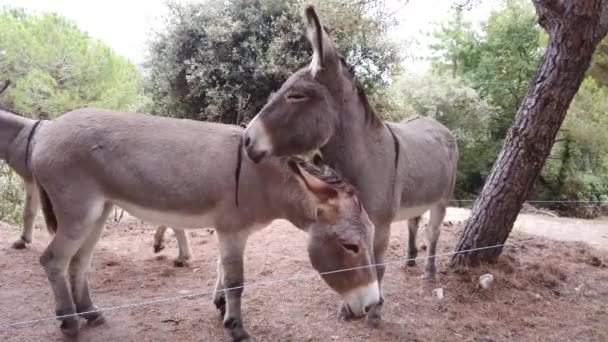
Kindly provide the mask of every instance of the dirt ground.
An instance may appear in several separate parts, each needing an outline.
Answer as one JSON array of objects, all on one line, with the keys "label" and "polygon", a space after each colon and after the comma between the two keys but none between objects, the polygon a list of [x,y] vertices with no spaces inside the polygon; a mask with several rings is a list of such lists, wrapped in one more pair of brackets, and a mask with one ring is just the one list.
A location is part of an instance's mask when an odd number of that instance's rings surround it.
[{"label": "dirt ground", "polygon": [[[439,280],[432,284],[420,279],[421,265],[411,268],[400,264],[388,267],[384,285],[385,303],[383,326],[375,330],[366,327],[363,321],[345,322],[335,318],[338,298],[318,277],[245,289],[243,304],[245,325],[257,341],[599,341],[608,342],[608,252],[590,247],[583,243],[549,240],[537,238],[533,242],[506,248],[498,265],[458,275],[448,271],[449,257],[438,258]],[[168,246],[159,256],[152,253],[154,227],[127,218],[120,224],[109,224],[97,249],[90,281],[94,299],[100,308],[195,292],[211,291],[214,286],[217,248],[214,234],[207,230],[189,231],[194,258],[189,268],[173,268],[171,260],[177,253],[175,239],[168,233]],[[199,297],[106,312],[107,324],[95,328],[83,327],[80,341],[228,341],[209,295]],[[37,259],[48,241],[47,233],[36,229],[33,246],[21,251],[11,249],[10,244],[20,234],[16,228],[0,224],[0,324],[51,316],[54,312],[50,288]],[[246,278],[248,284],[314,272],[307,259],[305,234],[284,221],[277,222],[253,236],[249,242],[246,257]],[[0,341],[60,341],[62,337],[55,320],[0,331]],[[406,222],[393,224],[388,260],[403,258],[407,234]],[[452,252],[461,224],[443,226],[439,253]],[[478,286],[478,276],[486,272],[492,273],[496,279],[491,289],[483,290]],[[530,235],[516,231],[509,242],[527,240]],[[445,296],[441,301],[432,295],[433,288],[443,288]]]}]

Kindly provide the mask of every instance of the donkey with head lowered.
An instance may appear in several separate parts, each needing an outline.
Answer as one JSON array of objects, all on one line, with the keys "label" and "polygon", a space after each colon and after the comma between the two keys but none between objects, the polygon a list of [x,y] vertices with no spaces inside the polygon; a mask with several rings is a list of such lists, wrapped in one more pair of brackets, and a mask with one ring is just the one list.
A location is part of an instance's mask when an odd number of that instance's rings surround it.
[{"label": "donkey with head lowered", "polygon": [[[381,300],[372,251],[374,229],[352,186],[329,168],[320,169],[308,163],[279,158],[257,165],[246,159],[242,160],[238,207],[235,201],[235,153],[241,146],[242,129],[234,126],[166,118],[140,114],[91,109],[83,109],[67,113],[54,120],[40,123],[0,110],[0,156],[21,174],[31,174],[39,190],[47,226],[55,235],[40,259],[51,285],[63,333],[71,337],[79,332],[78,313],[92,324],[103,323],[104,317],[95,308],[90,295],[87,277],[93,250],[101,234],[104,223],[113,205],[117,205],[137,217],[150,222],[184,228],[215,227],[219,245],[218,277],[213,300],[222,315],[225,328],[234,341],[248,340],[249,335],[243,326],[241,311],[245,245],[250,234],[278,218],[285,218],[309,234],[308,250],[311,263],[329,286],[341,295],[348,311],[362,316]],[[349,268],[346,272],[324,273]]]},{"label": "donkey with head lowered", "polygon": [[[430,118],[417,118],[399,124],[382,122],[370,105],[361,86],[344,60],[338,53],[332,40],[323,27],[313,7],[308,6],[305,13],[308,37],[314,51],[311,64],[294,73],[269,100],[265,106],[249,124],[243,135],[246,151],[251,160],[259,162],[271,155],[280,156],[299,154],[312,150],[320,149],[326,162],[337,170],[357,188],[362,202],[376,228],[375,242],[375,256],[378,263],[383,261],[389,239],[390,225],[394,220],[407,219],[409,228],[408,264],[413,265],[417,253],[415,239],[421,215],[430,209],[430,220],[426,233],[429,259],[425,262],[425,278],[432,279],[436,276],[435,258],[439,227],[444,218],[447,204],[454,188],[458,156],[456,139],[445,126]],[[380,323],[381,302],[368,316],[368,321],[373,327]],[[384,266],[377,266],[378,278],[381,282],[384,272]]]}]

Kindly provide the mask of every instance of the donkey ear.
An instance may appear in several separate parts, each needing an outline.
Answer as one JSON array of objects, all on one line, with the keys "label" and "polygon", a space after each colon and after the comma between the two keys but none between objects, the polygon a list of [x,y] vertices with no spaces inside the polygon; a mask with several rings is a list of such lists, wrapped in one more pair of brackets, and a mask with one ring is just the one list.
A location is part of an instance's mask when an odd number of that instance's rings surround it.
[{"label": "donkey ear", "polygon": [[6,90],[11,83],[10,80],[6,80],[4,81],[0,81],[0,94]]},{"label": "donkey ear", "polygon": [[306,6],[305,14],[307,25],[307,37],[311,44],[313,49],[313,57],[310,66],[311,73],[315,76],[319,70],[323,69],[330,70],[336,70],[340,67],[338,54],[333,42],[322,25],[313,5]]},{"label": "donkey ear", "polygon": [[320,204],[327,204],[330,200],[338,197],[338,191],[328,184],[314,176],[301,167],[300,167],[295,161],[291,160],[287,162],[290,168],[297,176],[296,178],[303,188],[307,190],[313,194],[317,199]]}]

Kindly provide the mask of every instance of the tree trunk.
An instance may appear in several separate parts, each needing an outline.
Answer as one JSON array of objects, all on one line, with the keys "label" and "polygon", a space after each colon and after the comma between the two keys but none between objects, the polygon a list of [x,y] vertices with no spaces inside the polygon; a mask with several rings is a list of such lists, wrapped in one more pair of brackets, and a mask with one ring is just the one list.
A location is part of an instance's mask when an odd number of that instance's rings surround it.
[{"label": "tree trunk", "polygon": [[[549,43],[539,67],[536,77],[514,120],[501,151],[479,197],[476,202],[457,246],[459,251],[504,244],[510,233],[517,216],[542,169],[545,161],[549,155],[557,134],[572,100],[584,78],[596,46],[607,31],[608,23],[608,0],[533,0],[539,19],[539,24],[549,33]],[[453,255],[451,268],[458,269],[465,266],[475,266],[483,262],[494,263],[502,251],[501,247]]]}]

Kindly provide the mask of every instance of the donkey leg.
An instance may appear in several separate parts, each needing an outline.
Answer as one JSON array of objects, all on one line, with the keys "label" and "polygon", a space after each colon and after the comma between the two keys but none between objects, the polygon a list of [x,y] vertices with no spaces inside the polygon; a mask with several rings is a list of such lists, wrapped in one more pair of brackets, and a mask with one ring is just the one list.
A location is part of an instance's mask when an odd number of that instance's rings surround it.
[{"label": "donkey leg", "polygon": [[243,290],[244,278],[244,269],[243,256],[248,235],[245,233],[224,235],[219,233],[220,229],[218,229],[218,235],[222,268],[222,280],[225,291],[226,303],[226,310],[223,322],[224,327],[231,337],[233,341],[249,341],[250,337],[243,325],[241,311],[241,298]]},{"label": "donkey leg", "polygon": [[366,318],[366,322],[369,327],[376,328],[380,326],[382,319],[382,309],[384,301],[382,287],[383,278],[385,273],[386,265],[380,265],[384,263],[386,251],[390,240],[390,223],[378,226],[375,231],[374,242],[374,251],[378,284],[380,291],[380,302],[372,308],[369,311]]},{"label": "donkey leg", "polygon": [[158,226],[154,236],[154,253],[158,253],[165,248],[164,241],[164,236],[165,232],[167,229],[167,227],[163,225],[159,225],[161,226]]},{"label": "donkey leg", "polygon": [[87,320],[90,325],[98,325],[103,324],[105,320],[101,312],[90,312],[97,310],[92,301],[87,280],[94,249],[100,237],[104,227],[105,222],[112,209],[112,205],[106,204],[102,213],[98,220],[94,224],[92,230],[78,251],[73,257],[69,267],[69,272],[72,289],[72,294],[76,307],[76,311]]},{"label": "donkey leg", "polygon": [[412,218],[408,220],[408,227],[409,235],[408,239],[407,262],[407,266],[415,266],[416,264],[417,253],[416,238],[419,226],[419,223],[421,219],[421,216],[417,216],[419,217]]},{"label": "donkey leg", "polygon": [[217,274],[217,278],[215,287],[213,295],[213,302],[216,307],[220,313],[220,319],[224,319],[226,311],[226,295],[224,291],[223,279],[224,275],[223,274],[223,270],[221,260],[218,256]]},{"label": "donkey leg", "polygon": [[185,229],[172,228],[175,234],[178,244],[179,253],[177,258],[174,262],[174,267],[188,267],[188,261],[190,260],[191,256],[187,235]]},{"label": "donkey leg", "polygon": [[24,180],[26,195],[23,216],[23,225],[24,223],[22,234],[19,239],[14,242],[12,247],[16,249],[22,249],[26,248],[26,245],[32,242],[34,224],[36,215],[39,209],[40,201],[37,187],[34,182],[29,182]]},{"label": "donkey leg", "polygon": [[423,278],[427,280],[434,280],[436,277],[436,268],[435,259],[437,243],[440,233],[440,226],[446,214],[446,204],[440,203],[431,208],[429,223],[426,230],[427,256],[425,265]]},{"label": "donkey leg", "polygon": [[[43,267],[48,278],[54,295],[56,307],[56,316],[72,315],[76,313],[76,307],[72,297],[72,293],[68,279],[68,266],[72,258],[80,248],[83,242],[90,231],[89,226],[85,226],[78,224],[60,224],[56,234],[53,239],[40,258],[40,262]],[[61,322],[60,328],[66,337],[75,337],[78,333],[79,327],[79,323],[76,316],[58,318]]]}]

